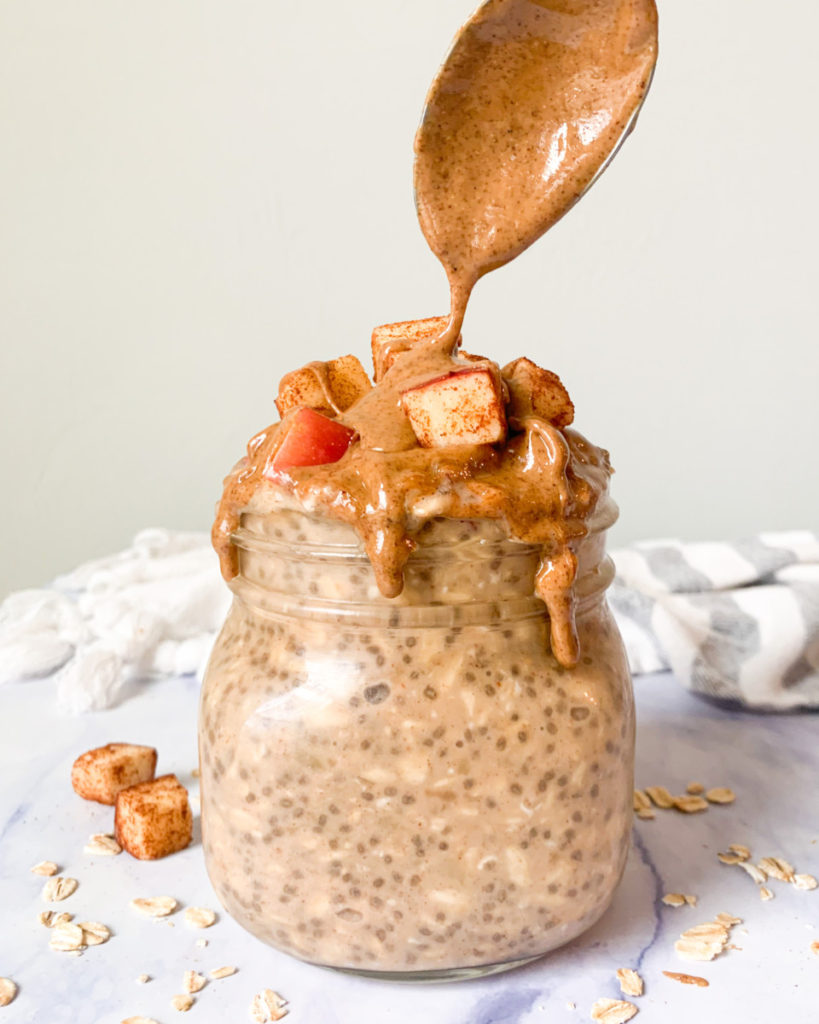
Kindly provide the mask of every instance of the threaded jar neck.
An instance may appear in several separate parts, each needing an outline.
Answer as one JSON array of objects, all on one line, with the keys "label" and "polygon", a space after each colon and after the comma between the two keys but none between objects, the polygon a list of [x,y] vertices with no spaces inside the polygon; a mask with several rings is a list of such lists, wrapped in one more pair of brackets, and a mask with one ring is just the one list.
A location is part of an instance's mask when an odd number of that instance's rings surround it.
[{"label": "threaded jar neck", "polygon": [[[230,584],[237,598],[258,613],[388,628],[479,625],[546,615],[544,603],[534,595],[534,577],[542,551],[540,547],[508,539],[499,523],[487,520],[431,520],[417,533],[417,546],[406,564],[403,592],[396,598],[385,598],[379,591],[372,568],[354,530],[341,523],[286,507],[262,515],[246,513],[231,539],[238,550],[240,573]],[[588,535],[577,543],[578,573],[575,585],[578,615],[601,600],[614,575],[613,565],[605,553],[605,531],[616,520],[617,508],[609,500],[591,521]]]}]

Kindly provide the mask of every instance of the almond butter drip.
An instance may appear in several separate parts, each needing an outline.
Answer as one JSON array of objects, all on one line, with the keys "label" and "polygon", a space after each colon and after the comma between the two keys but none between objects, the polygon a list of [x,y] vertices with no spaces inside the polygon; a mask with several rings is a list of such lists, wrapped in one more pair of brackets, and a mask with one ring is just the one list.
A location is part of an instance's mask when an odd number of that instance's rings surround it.
[{"label": "almond butter drip", "polygon": [[[212,533],[226,579],[238,573],[237,555],[230,539],[251,496],[259,486],[287,486],[302,502],[350,525],[362,539],[383,595],[394,598],[402,591],[404,566],[415,546],[412,534],[423,525],[415,510],[426,505],[436,517],[496,519],[504,524],[511,538],[543,546],[534,586],[549,611],[554,656],[565,666],[576,664],[578,653],[574,617],[575,543],[587,533],[587,521],[606,492],[610,470],[608,455],[571,429],[562,430],[536,416],[510,423],[515,432],[503,444],[421,449],[400,404],[401,391],[465,365],[455,354],[469,296],[479,277],[511,260],[534,242],[577,201],[615,150],[646,93],[657,52],[656,11],[653,0],[487,0],[464,27],[428,96],[424,119],[416,137],[415,185],[419,219],[426,239],[446,270],[451,298],[450,318],[442,335],[400,356],[376,386],[338,418],[360,436],[338,463],[290,470],[290,485],[266,482],[265,469],[275,452],[282,425],[273,425],[250,441],[248,455],[228,476]],[[318,368],[323,390],[331,392]]]},{"label": "almond butter drip", "polygon": [[[588,442],[576,430],[561,430],[534,416],[520,424],[523,429],[501,445],[456,446],[439,449],[408,448],[402,451],[382,452],[354,444],[337,464],[291,469],[289,489],[303,503],[350,525],[358,534],[373,566],[379,588],[386,597],[396,597],[402,590],[404,565],[415,547],[410,520],[418,530],[424,522],[416,522],[411,509],[434,499],[434,515],[450,518],[486,518],[501,521],[513,539],[542,546],[543,551],[535,581],[535,592],[545,603],[550,616],[552,649],[560,664],[575,665],[578,654],[575,628],[573,587],[576,565],[573,544],[587,533],[587,521],[607,489],[610,467],[607,453]],[[280,423],[258,434],[248,445],[248,455],[228,477],[213,529],[213,539],[226,580],[238,573],[237,553],[230,539],[253,492],[265,482],[264,469],[275,451]]]}]

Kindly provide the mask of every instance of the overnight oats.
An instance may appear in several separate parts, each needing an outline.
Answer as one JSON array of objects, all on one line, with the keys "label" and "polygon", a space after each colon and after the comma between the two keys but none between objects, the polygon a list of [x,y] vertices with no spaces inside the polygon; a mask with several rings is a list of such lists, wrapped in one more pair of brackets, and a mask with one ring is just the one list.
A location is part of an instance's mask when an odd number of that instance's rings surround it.
[{"label": "overnight oats", "polygon": [[[283,419],[250,442],[247,455],[228,478],[213,533],[235,600],[211,658],[203,689],[200,728],[204,846],[209,873],[222,903],[239,922],[264,941],[313,963],[362,972],[410,977],[467,976],[515,965],[566,943],[594,922],[606,908],[622,872],[630,830],[634,725],[630,683],[621,643],[603,596],[613,571],[604,551],[605,531],[617,514],[608,494],[609,457],[570,427],[574,408],[557,376],[520,359],[501,369],[488,360],[454,354],[447,374],[432,373],[432,391],[446,386],[447,399],[409,407],[403,418],[414,431],[459,431],[457,443],[384,452],[362,446],[368,423],[347,427],[379,394],[353,356],[309,366],[282,379],[278,401]],[[438,321],[419,321],[375,329],[373,343],[377,378],[388,379],[423,346]]]},{"label": "overnight oats", "polygon": [[429,95],[416,142],[415,185],[420,224],[450,283],[450,315],[378,326],[372,336],[373,376],[354,355],[313,362],[284,376],[275,401],[281,419],[255,436],[226,480],[212,535],[234,602],[211,656],[201,696],[200,735],[203,841],[210,878],[226,909],[260,940],[311,963],[371,975],[418,980],[474,976],[515,966],[549,952],[587,929],[607,908],[624,867],[631,822],[634,719],[631,686],[622,645],[604,597],[614,570],[605,554],[605,533],[614,520],[608,454],[573,429],[574,407],[559,377],[524,356],[505,365],[463,350],[461,332],[468,297],[479,278],[520,254],[574,204],[607,163],[636,118],[657,56],[654,0],[579,0],[571,5],[543,0],[488,0],[462,29]]}]

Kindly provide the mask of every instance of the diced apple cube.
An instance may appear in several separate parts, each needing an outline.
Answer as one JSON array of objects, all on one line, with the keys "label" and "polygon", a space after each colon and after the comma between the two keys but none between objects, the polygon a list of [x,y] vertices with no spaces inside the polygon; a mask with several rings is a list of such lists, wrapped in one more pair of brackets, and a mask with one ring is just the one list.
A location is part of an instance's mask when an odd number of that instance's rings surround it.
[{"label": "diced apple cube", "polygon": [[118,843],[134,857],[141,860],[156,860],[186,848],[191,843],[193,819],[187,791],[174,775],[170,774],[121,790],[116,799],[115,832]]},{"label": "diced apple cube", "polygon": [[458,370],[444,376],[422,383],[403,392],[401,398],[402,406],[420,444],[428,448],[467,444],[482,444],[503,441],[506,436],[506,423],[500,377],[492,363]]},{"label": "diced apple cube", "polygon": [[356,433],[339,422],[309,408],[303,408],[296,411],[282,427],[284,436],[264,474],[276,480],[289,468],[327,464],[336,462],[346,453]]},{"label": "diced apple cube", "polygon": [[373,329],[371,342],[374,368],[374,378],[376,383],[380,381],[399,356],[406,352],[419,342],[432,339],[442,332],[448,321],[447,316],[400,322],[378,326]]},{"label": "diced apple cube", "polygon": [[508,413],[512,418],[521,419],[532,414],[549,421],[560,428],[570,425],[574,418],[574,406],[565,387],[558,376],[550,371],[543,369],[526,357],[521,357],[503,367],[502,374],[510,393]]},{"label": "diced apple cube", "polygon": [[309,364],[283,376],[279,384],[279,390],[275,403],[279,413],[282,418],[295,409],[302,408],[310,408],[330,414],[334,412],[329,395],[322,383],[320,373],[315,365]]},{"label": "diced apple cube", "polygon": [[344,412],[349,408],[372,388],[370,379],[364,367],[358,358],[353,355],[347,355],[326,362],[328,380],[331,393],[339,411]]},{"label": "diced apple cube", "polygon": [[73,764],[71,779],[75,792],[85,799],[114,806],[119,792],[127,787],[153,779],[157,762],[156,748],[128,743],[110,743],[80,755]]},{"label": "diced apple cube", "polygon": [[371,389],[371,382],[361,362],[352,354],[326,362],[314,362],[285,375],[280,382],[276,405],[282,418],[293,409],[308,408],[329,414],[342,413]]}]

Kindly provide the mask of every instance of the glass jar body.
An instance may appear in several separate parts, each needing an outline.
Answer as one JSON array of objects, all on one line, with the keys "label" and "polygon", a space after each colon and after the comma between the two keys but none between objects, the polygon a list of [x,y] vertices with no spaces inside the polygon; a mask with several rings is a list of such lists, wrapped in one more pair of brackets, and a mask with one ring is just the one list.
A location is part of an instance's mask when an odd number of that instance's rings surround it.
[{"label": "glass jar body", "polygon": [[406,978],[466,977],[511,967],[549,952],[587,929],[607,908],[624,866],[631,822],[634,718],[630,682],[620,639],[603,597],[602,533],[586,539],[580,561],[588,593],[581,597],[577,618],[582,660],[575,669],[563,669],[551,655],[544,606],[530,595],[537,554],[527,546],[499,539],[491,523],[441,523],[410,560],[403,596],[391,601],[378,597],[368,564],[356,546],[316,543],[326,524],[284,512],[244,528],[234,604],[215,647],[203,687],[200,718],[203,834],[208,871],[218,895],[231,915],[263,941],[310,962],[363,973]]}]

